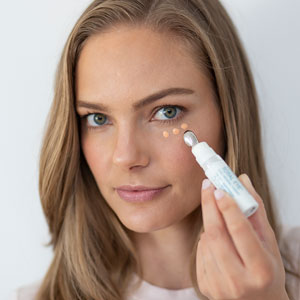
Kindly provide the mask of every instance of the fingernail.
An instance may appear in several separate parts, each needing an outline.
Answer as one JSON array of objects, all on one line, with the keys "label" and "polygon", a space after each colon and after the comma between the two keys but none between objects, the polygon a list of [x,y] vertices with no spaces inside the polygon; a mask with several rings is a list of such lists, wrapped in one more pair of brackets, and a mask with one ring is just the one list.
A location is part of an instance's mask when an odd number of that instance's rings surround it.
[{"label": "fingernail", "polygon": [[209,179],[204,179],[202,183],[202,190],[204,190],[208,188],[211,184],[211,183]]},{"label": "fingernail", "polygon": [[223,191],[219,189],[216,189],[214,192],[215,197],[218,201],[219,200],[225,195]]}]

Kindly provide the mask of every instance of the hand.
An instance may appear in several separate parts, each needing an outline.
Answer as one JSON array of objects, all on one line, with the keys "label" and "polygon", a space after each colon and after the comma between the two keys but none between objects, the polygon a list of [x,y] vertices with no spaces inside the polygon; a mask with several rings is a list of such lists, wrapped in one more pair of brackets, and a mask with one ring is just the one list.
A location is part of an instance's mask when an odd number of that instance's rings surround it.
[{"label": "hand", "polygon": [[212,184],[207,188],[202,190],[202,210],[204,230],[200,238],[197,249],[196,265],[198,286],[202,294],[212,300],[230,299],[247,300],[287,300],[288,298],[285,288],[285,272],[280,253],[274,233],[268,221],[266,213],[262,199],[256,192],[246,174],[243,174],[238,178],[258,203],[259,207],[255,213],[247,219],[243,214],[234,200],[228,193],[223,192],[223,197],[217,200],[214,194],[215,188]]}]

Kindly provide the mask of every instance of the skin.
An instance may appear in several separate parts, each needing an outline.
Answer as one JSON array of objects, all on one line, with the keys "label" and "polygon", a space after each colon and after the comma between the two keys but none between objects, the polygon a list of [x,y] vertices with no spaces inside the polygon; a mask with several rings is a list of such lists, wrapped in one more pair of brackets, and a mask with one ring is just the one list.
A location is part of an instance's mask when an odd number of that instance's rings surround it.
[{"label": "skin", "polygon": [[216,197],[216,192],[220,192],[211,184],[202,190],[202,204],[204,233],[202,233],[198,244],[197,253],[196,268],[198,283],[200,291],[210,299],[271,300],[289,300],[288,296],[285,289],[285,271],[278,245],[273,231],[268,221],[266,213],[262,199],[255,190],[246,174],[241,174],[239,178],[241,182],[259,204],[257,211],[248,218],[244,216],[234,200],[225,192],[221,191],[222,197],[218,199]]},{"label": "skin", "polygon": [[[207,197],[212,201],[211,194],[202,194],[201,183],[206,176],[197,163],[189,148],[183,141],[184,129],[180,128],[182,123],[187,123],[189,129],[194,131],[199,141],[206,141],[220,156],[224,156],[224,147],[222,125],[222,116],[216,102],[210,81],[194,62],[183,44],[167,35],[155,33],[145,28],[135,28],[122,26],[112,31],[95,35],[88,39],[79,58],[76,71],[76,99],[93,103],[102,103],[109,107],[110,112],[106,113],[77,106],[77,113],[81,116],[91,113],[106,115],[105,125],[98,125],[92,118],[89,122],[83,118],[81,124],[81,147],[90,169],[105,200],[129,232],[138,254],[144,274],[143,279],[157,286],[172,289],[193,287],[189,274],[189,260],[194,242],[191,236],[197,210],[201,209],[201,202]],[[144,203],[129,203],[120,198],[115,188],[121,185],[130,185],[158,187],[169,186],[157,198]],[[173,87],[188,88],[194,90],[194,94],[168,96],[135,111],[131,108],[138,100],[158,91]],[[181,105],[187,110],[177,114],[173,123],[163,123],[162,119],[168,119],[157,113],[165,105]],[[216,215],[216,211],[202,211],[211,217],[211,225],[206,226],[214,228],[213,222],[220,222],[221,215]],[[199,261],[205,257],[199,243],[197,255],[197,274],[200,281],[201,273]],[[173,128],[179,128],[180,132],[177,136],[172,133]],[[163,131],[171,133],[167,139],[163,135]],[[222,250],[222,241],[218,247]]]},{"label": "skin", "polygon": [[[199,208],[201,199],[201,182],[206,176],[195,160],[190,148],[183,141],[183,128],[181,134],[173,135],[172,129],[186,122],[195,133],[200,141],[204,140],[221,155],[223,151],[223,140],[221,130],[221,116],[217,107],[209,82],[196,66],[183,47],[167,36],[157,34],[145,29],[136,29],[123,27],[111,32],[92,36],[85,45],[79,59],[76,74],[76,99],[105,104],[111,109],[111,113],[107,114],[109,119],[104,127],[88,130],[86,120],[82,121],[81,144],[84,155],[104,198],[123,224],[132,231],[132,239],[138,250],[145,275],[144,279],[155,285],[168,288],[183,288],[193,286],[189,277],[188,260],[194,242],[190,236],[193,219],[192,213]],[[121,199],[114,188],[125,184],[161,187],[171,185],[159,198],[142,204],[128,203]],[[190,88],[196,92],[192,95],[167,96],[136,112],[132,110],[132,105],[140,99],[157,91],[172,87]],[[183,105],[188,111],[172,124],[165,124],[160,121],[167,118],[154,113],[160,105]],[[77,109],[79,116],[90,112],[97,112],[82,107]],[[162,136],[163,130],[172,133],[167,139]],[[98,126],[92,120],[91,126]],[[165,265],[162,271],[160,263]]]}]

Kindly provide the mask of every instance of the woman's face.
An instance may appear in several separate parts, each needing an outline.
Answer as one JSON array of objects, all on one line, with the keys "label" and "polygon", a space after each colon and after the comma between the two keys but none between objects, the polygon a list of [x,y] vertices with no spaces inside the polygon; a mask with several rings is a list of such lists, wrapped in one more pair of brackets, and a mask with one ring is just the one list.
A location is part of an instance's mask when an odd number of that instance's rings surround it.
[{"label": "woman's face", "polygon": [[[183,136],[184,131],[180,126],[184,123],[188,124],[188,129],[194,131],[199,141],[206,141],[219,155],[223,155],[222,117],[216,103],[210,82],[193,62],[188,52],[178,40],[173,40],[167,35],[156,33],[144,28],[120,27],[113,31],[95,35],[88,39],[80,55],[76,71],[76,108],[79,115],[95,114],[81,120],[81,145],[85,158],[101,192],[107,203],[126,227],[134,232],[149,232],[165,228],[184,220],[201,204],[201,184],[205,174],[194,158],[189,147],[184,143]],[[122,199],[115,189],[123,185],[140,185],[152,187],[168,187],[156,197],[143,203],[129,203]],[[135,106],[142,99],[157,92],[172,88],[192,89],[193,93],[171,94],[143,105]],[[92,103],[106,108],[93,109],[84,107],[79,101]],[[179,134],[173,134],[173,128],[179,129]],[[169,137],[163,137],[163,132],[169,132]],[[169,108],[164,110],[164,105]]]}]

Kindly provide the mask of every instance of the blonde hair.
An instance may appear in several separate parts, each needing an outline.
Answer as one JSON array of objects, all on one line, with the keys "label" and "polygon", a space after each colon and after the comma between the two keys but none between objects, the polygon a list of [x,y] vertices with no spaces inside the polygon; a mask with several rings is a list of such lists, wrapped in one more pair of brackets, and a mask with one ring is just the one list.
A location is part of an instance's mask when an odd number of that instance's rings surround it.
[{"label": "blonde hair", "polygon": [[[81,51],[89,37],[119,25],[144,26],[160,33],[165,32],[177,37],[188,45],[196,64],[208,74],[213,84],[219,106],[223,114],[226,149],[225,160],[237,175],[244,173],[248,174],[255,188],[264,201],[269,221],[277,237],[278,233],[265,166],[262,148],[260,123],[256,90],[246,55],[235,28],[224,8],[218,0],[96,0],[91,3],[76,23],[64,47],[56,73],[54,98],[49,114],[40,154],[39,187],[40,198],[51,236],[49,244],[53,246],[54,254],[53,260],[39,290],[36,299],[40,300],[85,299],[96,299],[119,300],[124,299],[134,271],[142,278],[142,273],[134,247],[125,228],[103,198],[80,148],[80,124],[75,109],[75,69]],[[195,244],[190,260],[190,269],[193,285],[199,297],[203,297],[199,290],[197,283],[195,265],[197,240],[202,229],[200,223],[195,228]]]}]

